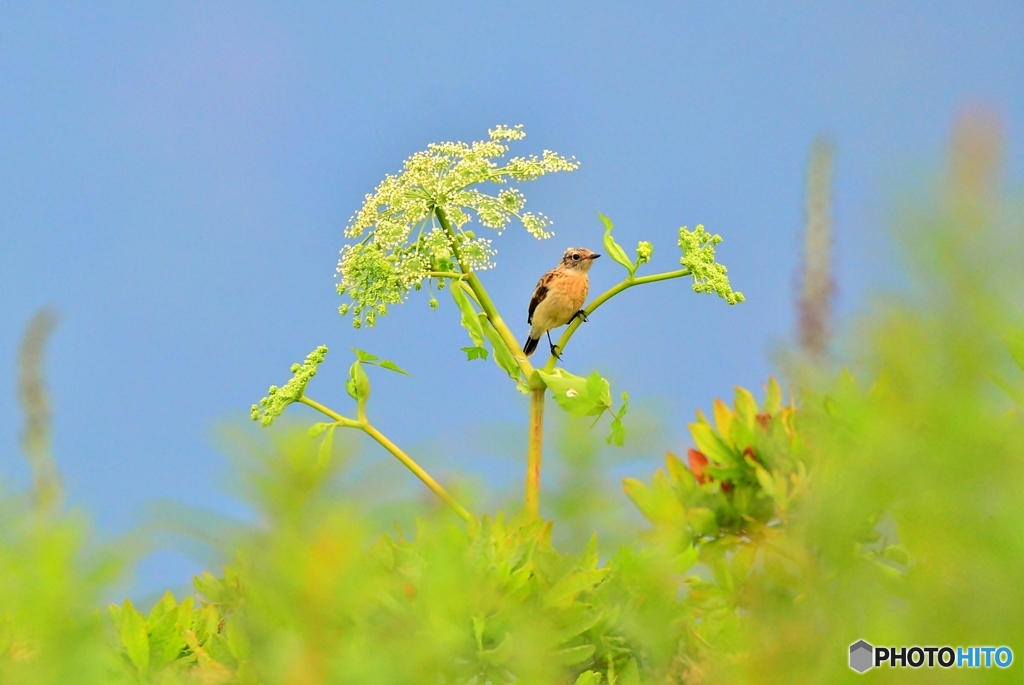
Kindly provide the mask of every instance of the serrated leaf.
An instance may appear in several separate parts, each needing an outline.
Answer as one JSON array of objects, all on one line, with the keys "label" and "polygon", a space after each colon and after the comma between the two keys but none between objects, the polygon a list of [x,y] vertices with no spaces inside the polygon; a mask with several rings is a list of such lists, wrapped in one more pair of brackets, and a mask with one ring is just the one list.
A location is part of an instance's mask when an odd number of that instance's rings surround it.
[{"label": "serrated leaf", "polygon": [[129,599],[125,599],[122,609],[122,617],[119,635],[122,644],[132,664],[142,673],[147,671],[150,659],[150,649],[145,618],[134,606]]},{"label": "serrated leaf", "polygon": [[755,465],[755,474],[758,482],[765,493],[770,497],[774,498],[775,494],[775,482],[771,475],[761,465]]},{"label": "serrated leaf", "polygon": [[212,602],[224,601],[225,594],[223,581],[215,577],[208,571],[204,571],[202,576],[193,576],[193,585],[198,592]]},{"label": "serrated leaf", "polygon": [[653,521],[656,516],[656,507],[654,501],[654,493],[641,481],[634,478],[623,478],[623,489],[629,498],[645,517]]},{"label": "serrated leaf", "polygon": [[412,376],[408,372],[401,368],[391,360],[385,360],[380,361],[377,365],[381,368],[393,371],[407,376]]},{"label": "serrated leaf", "polygon": [[168,590],[161,596],[161,598],[152,608],[146,621],[151,625],[159,621],[165,615],[176,610],[177,603],[172,591]]},{"label": "serrated leaf", "polygon": [[734,415],[731,409],[721,399],[716,398],[713,403],[713,415],[718,433],[723,436],[728,436],[734,419]]},{"label": "serrated leaf", "polygon": [[585,644],[578,646],[557,650],[554,656],[560,663],[567,666],[584,662],[589,660],[593,655],[596,650],[595,644]]},{"label": "serrated leaf", "polygon": [[634,658],[630,657],[621,671],[616,678],[615,685],[641,685],[639,670],[638,666]]},{"label": "serrated leaf", "polygon": [[464,348],[459,348],[467,354],[467,360],[477,360],[475,359],[485,360],[488,358],[489,354],[488,350],[484,347],[462,347]]},{"label": "serrated leaf", "polygon": [[550,373],[538,369],[537,373],[545,384],[551,391],[554,399],[561,408],[572,416],[596,416],[611,407],[610,384],[596,372],[585,378],[570,373],[561,368],[556,368]]},{"label": "serrated leaf", "polygon": [[753,430],[756,420],[756,416],[758,412],[758,408],[756,400],[750,392],[744,388],[737,386],[735,389],[736,397],[735,404],[737,415],[744,424]]},{"label": "serrated leaf", "polygon": [[690,432],[699,451],[712,462],[721,466],[735,466],[739,460],[739,455],[732,450],[710,426],[700,423],[691,423],[689,426]]},{"label": "serrated leaf", "polygon": [[150,663],[156,669],[171,663],[176,660],[185,646],[185,642],[181,635],[178,625],[178,608],[176,607],[172,610],[162,615],[157,622],[150,620],[149,627]]},{"label": "serrated leaf", "polygon": [[617,244],[611,234],[614,226],[611,220],[604,215],[599,213],[599,217],[604,225],[605,229],[603,241],[604,249],[611,258],[625,268],[632,277],[637,267],[628,256],[622,247]]},{"label": "serrated leaf", "polygon": [[482,347],[484,342],[484,332],[476,310],[473,306],[460,284],[454,284],[450,290],[453,299],[460,312],[462,326],[466,329],[475,347]]},{"label": "serrated leaf", "polygon": [[317,437],[330,427],[335,426],[335,422],[320,422],[311,426],[307,431],[307,436],[314,439]]},{"label": "serrated leaf", "polygon": [[562,614],[564,625],[556,632],[556,639],[559,644],[565,643],[579,636],[592,628],[604,617],[605,613],[588,606],[577,604]]},{"label": "serrated leaf", "polygon": [[719,531],[719,527],[717,523],[717,519],[714,512],[709,509],[701,507],[695,507],[687,510],[687,522],[694,531],[706,535],[716,535]]},{"label": "serrated leaf", "polygon": [[380,359],[377,356],[362,350],[356,348],[352,348],[358,360],[364,362],[376,362]]},{"label": "serrated leaf", "polygon": [[571,572],[565,575],[550,588],[544,597],[544,605],[556,609],[568,609],[573,603],[577,595],[582,592],[591,590],[604,579],[608,572],[607,568]]},{"label": "serrated leaf", "polygon": [[603,678],[602,674],[596,671],[589,670],[580,674],[573,685],[601,685]]},{"label": "serrated leaf", "polygon": [[623,446],[626,432],[622,419],[626,414],[628,409],[629,395],[625,392],[621,393],[622,405],[619,410],[613,416],[610,427],[610,433],[605,442],[610,445]]}]

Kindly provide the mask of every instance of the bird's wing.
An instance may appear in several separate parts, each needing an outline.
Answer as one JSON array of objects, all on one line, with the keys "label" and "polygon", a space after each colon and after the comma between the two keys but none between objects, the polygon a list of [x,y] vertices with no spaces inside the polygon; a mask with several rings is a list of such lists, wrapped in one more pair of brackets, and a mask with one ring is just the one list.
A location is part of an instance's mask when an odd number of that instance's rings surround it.
[{"label": "bird's wing", "polygon": [[539,281],[536,288],[530,303],[527,323],[532,325],[532,319],[536,308],[546,297],[548,290],[548,286],[554,275],[550,272],[542,277]]}]

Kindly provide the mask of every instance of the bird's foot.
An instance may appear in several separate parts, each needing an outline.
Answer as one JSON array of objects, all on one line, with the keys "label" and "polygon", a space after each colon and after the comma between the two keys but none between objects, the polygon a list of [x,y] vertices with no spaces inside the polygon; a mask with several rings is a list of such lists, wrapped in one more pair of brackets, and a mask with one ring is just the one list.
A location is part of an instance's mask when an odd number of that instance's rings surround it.
[{"label": "bird's foot", "polygon": [[559,353],[559,349],[558,345],[550,344],[550,351],[551,355],[559,361],[563,361]]},{"label": "bird's foot", "polygon": [[570,320],[570,324],[572,320],[577,318],[581,318],[583,322],[588,322],[589,320],[586,313],[583,309],[579,309],[573,316]]}]

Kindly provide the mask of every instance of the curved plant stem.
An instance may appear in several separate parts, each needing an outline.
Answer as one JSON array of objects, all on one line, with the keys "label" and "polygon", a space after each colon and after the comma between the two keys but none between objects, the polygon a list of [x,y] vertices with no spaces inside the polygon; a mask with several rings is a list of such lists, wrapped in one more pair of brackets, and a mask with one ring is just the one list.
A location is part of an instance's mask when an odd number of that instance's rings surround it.
[{"label": "curved plant stem", "polygon": [[298,401],[318,411],[335,420],[341,427],[356,428],[361,428],[360,422],[350,419],[341,415],[327,407],[303,395]]},{"label": "curved plant stem", "polygon": [[371,424],[368,422],[362,425],[362,430],[376,441],[400,461],[411,471],[429,488],[439,497],[455,510],[460,517],[467,522],[471,522],[473,518],[469,511],[460,504],[439,484],[409,456],[392,442]]},{"label": "curved plant stem", "polygon": [[[634,286],[687,276],[691,273],[689,269],[681,269],[674,271],[661,273],[637,278],[631,277],[624,280],[606,291],[596,298],[583,310],[587,317],[603,304],[616,295],[625,290]],[[571,322],[559,339],[557,347],[560,352],[564,351],[565,347],[581,323],[583,318],[579,317]],[[543,369],[548,372],[552,371],[557,361],[555,357],[551,356]]]},{"label": "curved plant stem", "polygon": [[414,460],[385,436],[365,418],[365,414],[360,406],[360,420],[350,419],[307,397],[303,396],[298,401],[317,410],[336,421],[339,426],[360,429],[372,438],[394,456],[419,478],[426,486],[451,507],[465,522],[472,522],[473,518],[472,514],[461,505]]}]

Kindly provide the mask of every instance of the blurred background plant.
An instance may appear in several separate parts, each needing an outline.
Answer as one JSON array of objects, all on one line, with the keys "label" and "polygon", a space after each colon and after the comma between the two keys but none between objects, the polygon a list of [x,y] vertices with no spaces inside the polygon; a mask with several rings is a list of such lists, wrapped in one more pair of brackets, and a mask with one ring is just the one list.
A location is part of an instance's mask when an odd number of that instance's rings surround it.
[{"label": "blurred background plant", "polygon": [[[35,476],[31,497],[4,493],[0,534],[0,683],[578,683],[839,683],[863,677],[847,668],[847,647],[860,638],[881,645],[1007,645],[1020,650],[1023,602],[1017,571],[1024,561],[1024,506],[1017,495],[1024,484],[1024,362],[1021,289],[1023,204],[1004,190],[999,174],[1000,138],[993,119],[973,114],[956,129],[948,169],[919,199],[903,203],[893,222],[916,283],[904,293],[886,295],[846,335],[854,371],[843,369],[827,336],[802,337],[808,369],[788,358],[789,392],[771,378],[757,394],[738,387],[730,404],[716,399],[690,426],[692,446],[685,455],[667,454],[664,471],[624,482],[635,511],[626,513],[608,481],[615,462],[598,439],[570,419],[559,429],[559,459],[545,499],[553,521],[526,515],[482,514],[482,504],[452,488],[474,514],[465,522],[450,508],[377,498],[351,479],[354,443],[278,424],[242,448],[237,484],[259,516],[208,537],[224,562],[194,580],[195,595],[163,597],[150,608],[123,601],[103,616],[99,605],[127,564],[125,549],[102,549],[89,539],[79,516],[64,511],[47,435],[49,413],[40,370],[49,318],[31,324],[21,360],[27,451]],[[951,669],[881,669],[869,676],[881,682],[962,682],[966,674]],[[828,331],[828,293],[825,268],[803,282],[819,316],[807,330]],[[971,670],[970,682],[1008,682],[1018,667]],[[631,432],[648,451],[658,449],[657,431],[637,423]]]}]

